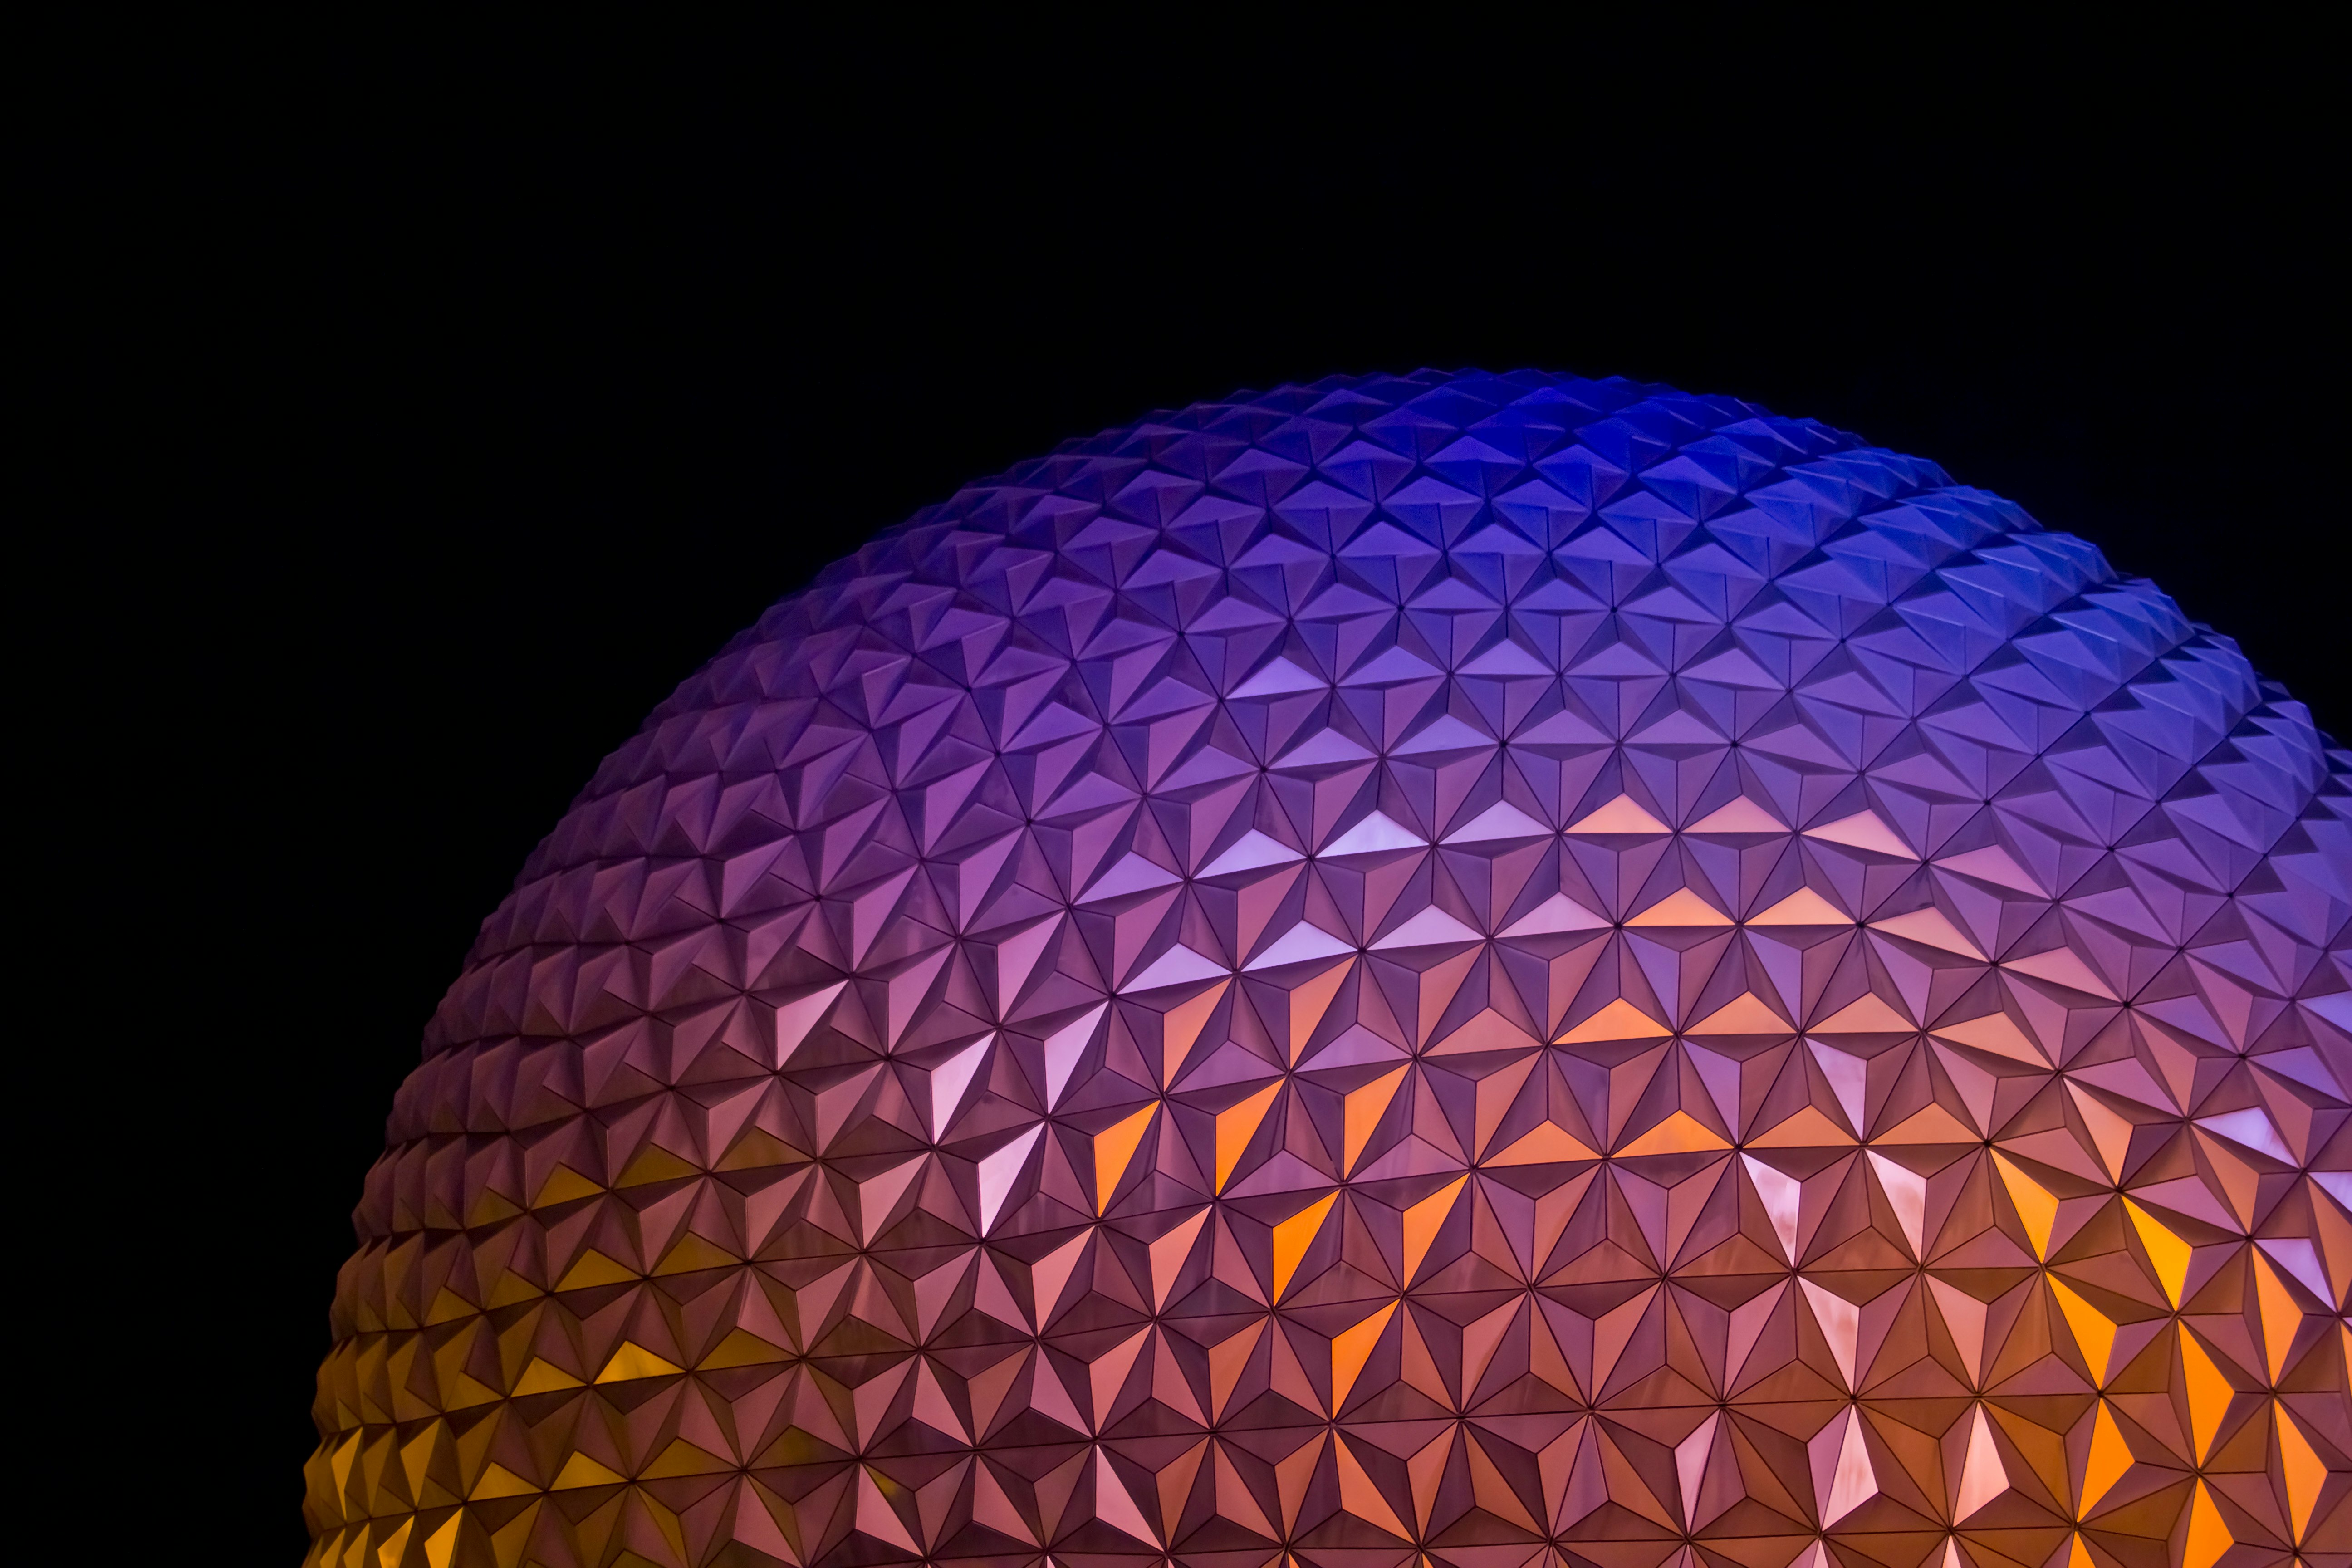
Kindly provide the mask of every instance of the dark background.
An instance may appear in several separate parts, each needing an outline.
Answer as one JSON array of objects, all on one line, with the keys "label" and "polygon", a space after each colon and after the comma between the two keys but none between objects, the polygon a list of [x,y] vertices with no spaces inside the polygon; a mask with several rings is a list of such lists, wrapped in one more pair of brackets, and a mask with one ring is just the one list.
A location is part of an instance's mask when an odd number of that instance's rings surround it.
[{"label": "dark background", "polygon": [[863,538],[971,479],[1155,407],[1337,372],[1540,365],[1734,394],[1931,457],[2158,581],[2346,734],[2352,721],[2344,640],[2339,207],[2316,41],[2273,32],[1989,33],[1956,22],[1800,31],[1759,10],[1723,10],[1629,33],[1363,16],[1335,38],[1187,15],[1054,42],[902,18],[862,37],[812,32],[757,39],[233,34],[105,40],[82,60],[94,84],[37,129],[33,166],[69,238],[56,404],[74,416],[53,534],[70,567],[18,587],[37,686],[66,694],[66,946],[96,974],[69,1050],[152,1123],[108,1163],[109,1312],[145,1387],[158,1356],[205,1370],[160,1423],[198,1436],[140,1502],[292,1563],[310,1384],[353,1202],[424,1020],[523,857],[644,712],[763,606]]}]

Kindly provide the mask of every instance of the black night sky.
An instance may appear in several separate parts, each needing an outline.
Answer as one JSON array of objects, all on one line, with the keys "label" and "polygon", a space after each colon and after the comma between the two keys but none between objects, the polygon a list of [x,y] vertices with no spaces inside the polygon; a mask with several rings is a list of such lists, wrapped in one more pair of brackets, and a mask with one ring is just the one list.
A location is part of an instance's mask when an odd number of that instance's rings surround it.
[{"label": "black night sky", "polygon": [[71,894],[84,1001],[112,1019],[90,1047],[144,1080],[162,1117],[100,1226],[124,1269],[173,1279],[166,1323],[123,1284],[104,1305],[121,1342],[202,1370],[178,1400],[109,1394],[148,1411],[130,1438],[92,1410],[78,1440],[127,1479],[160,1467],[170,1425],[193,1441],[142,1500],[273,1561],[297,1561],[310,1387],[354,1200],[423,1024],[480,921],[603,755],[728,636],[863,537],[972,478],[1155,407],[1341,371],[1544,366],[1737,395],[1931,458],[2157,581],[2308,703],[2333,734],[2352,732],[2344,630],[2340,247],[2323,238],[2342,206],[2306,39],[1789,34],[1759,8],[1642,33],[1256,39],[1206,21],[1045,45],[972,30],[734,40],[218,35],[151,45],[60,114],[39,145],[89,236],[60,328],[75,479],[56,514],[67,574],[39,664],[68,664],[98,877]]}]

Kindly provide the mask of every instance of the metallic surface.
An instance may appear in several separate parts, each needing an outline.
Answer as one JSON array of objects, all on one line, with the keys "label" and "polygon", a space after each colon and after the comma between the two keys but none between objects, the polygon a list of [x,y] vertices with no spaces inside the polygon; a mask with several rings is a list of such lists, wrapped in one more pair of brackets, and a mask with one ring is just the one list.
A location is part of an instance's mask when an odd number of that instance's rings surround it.
[{"label": "metallic surface", "polygon": [[1112,1563],[1406,1565],[2237,1564],[2352,1561],[2352,1418],[2343,1308],[2352,1279],[2350,760],[2228,642],[2011,503],[1820,425],[1624,382],[1425,373],[1241,395],[1075,444],[919,515],[770,610],[612,755],[486,925],[398,1100],[336,1298],[309,1502],[319,1563]]}]

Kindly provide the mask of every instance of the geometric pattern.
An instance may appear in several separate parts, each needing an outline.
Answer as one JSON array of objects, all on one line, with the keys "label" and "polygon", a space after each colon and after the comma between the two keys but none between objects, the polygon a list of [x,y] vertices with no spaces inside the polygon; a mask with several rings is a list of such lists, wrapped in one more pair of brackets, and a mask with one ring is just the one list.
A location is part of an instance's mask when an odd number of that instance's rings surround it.
[{"label": "geometric pattern", "polygon": [[2207,1568],[2352,1563],[2352,761],[2222,638],[2011,503],[1820,424],[1619,380],[1425,372],[1241,394],[1074,444],[920,513],[769,610],[610,757],[483,928],[395,1104],[336,1295],[307,1500],[317,1564],[952,1564],[1220,1568]]}]

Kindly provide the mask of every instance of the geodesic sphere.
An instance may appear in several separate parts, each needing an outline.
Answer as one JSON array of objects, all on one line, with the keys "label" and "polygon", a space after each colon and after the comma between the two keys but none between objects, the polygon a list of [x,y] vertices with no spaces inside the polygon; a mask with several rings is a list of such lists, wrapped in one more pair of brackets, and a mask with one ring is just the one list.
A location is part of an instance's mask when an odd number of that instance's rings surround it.
[{"label": "geodesic sphere", "polygon": [[2351,1280],[2351,762],[2225,640],[2012,504],[1820,424],[1622,381],[1428,372],[1236,395],[1074,444],[921,512],[772,607],[609,758],[485,926],[398,1099],[335,1300],[309,1500],[320,1564],[1038,1563],[1323,1568],[1853,1564],[2339,1564],[2352,1547],[2344,1304]]}]

